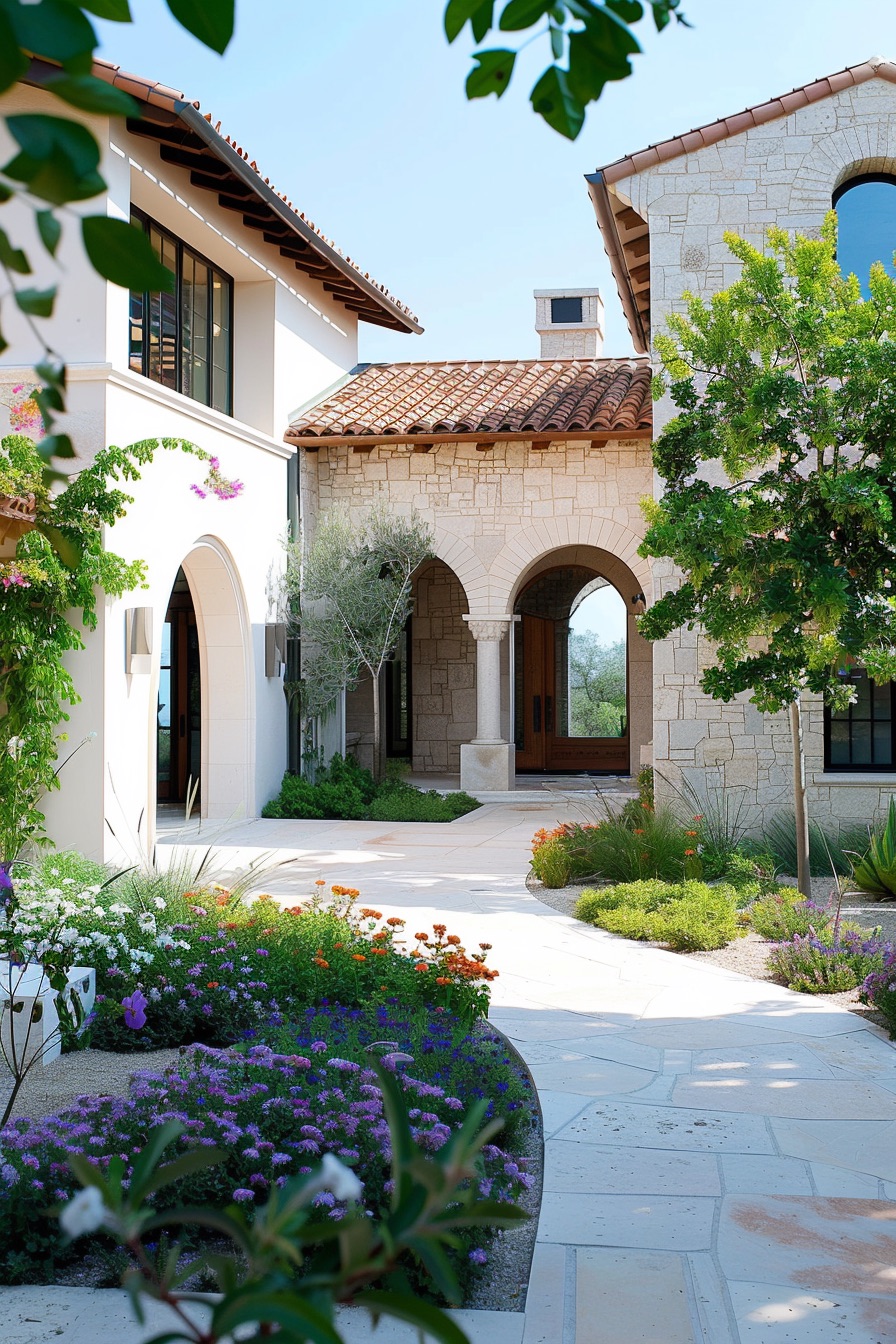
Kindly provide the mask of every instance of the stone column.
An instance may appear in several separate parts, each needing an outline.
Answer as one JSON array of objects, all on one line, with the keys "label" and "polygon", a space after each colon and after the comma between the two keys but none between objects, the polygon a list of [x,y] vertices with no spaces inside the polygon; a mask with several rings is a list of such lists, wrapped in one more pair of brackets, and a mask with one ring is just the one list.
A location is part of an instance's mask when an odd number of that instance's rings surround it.
[{"label": "stone column", "polygon": [[481,619],[464,616],[476,643],[477,656],[476,675],[477,709],[477,731],[474,741],[461,745],[461,787],[472,792],[503,792],[512,788],[514,775],[514,747],[501,736],[501,678],[500,657],[501,643],[508,628],[510,617]]}]

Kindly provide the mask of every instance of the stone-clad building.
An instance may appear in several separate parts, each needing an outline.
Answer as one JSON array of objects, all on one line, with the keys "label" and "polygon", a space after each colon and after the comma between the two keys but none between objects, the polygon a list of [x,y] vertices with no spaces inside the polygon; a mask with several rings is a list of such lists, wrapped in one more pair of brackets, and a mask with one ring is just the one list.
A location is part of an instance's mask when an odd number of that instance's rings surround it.
[{"label": "stone-clad building", "polygon": [[[681,308],[685,290],[706,297],[734,282],[740,269],[722,238],[731,229],[760,247],[770,224],[813,235],[834,205],[839,216],[839,253],[844,272],[855,271],[864,282],[872,260],[892,261],[896,243],[896,64],[876,58],[617,161],[588,176],[589,189],[635,349],[645,354],[670,313]],[[744,696],[727,705],[707,699],[698,688],[698,673],[712,656],[698,633],[682,630],[654,648],[654,762],[660,774],[673,778],[682,770],[693,779],[744,787],[746,798],[763,810],[788,803],[791,796],[791,744],[788,717],[761,715]],[[865,677],[858,683],[856,704],[847,715],[828,716],[819,698],[808,698],[805,739],[810,807],[815,818],[868,820],[883,807],[896,779],[896,743],[893,686],[876,687]],[[654,433],[659,432],[675,410],[666,399],[654,407]],[[669,569],[654,564],[653,583],[657,596],[674,579]]]},{"label": "stone-clad building", "polygon": [[[712,701],[699,690],[699,672],[712,657],[700,633],[683,630],[651,649],[638,635],[634,615],[675,579],[668,567],[647,565],[636,553],[644,528],[638,501],[654,490],[649,441],[673,412],[668,402],[649,403],[651,341],[687,290],[707,296],[736,280],[739,268],[722,238],[731,229],[760,246],[769,225],[813,233],[833,205],[839,211],[841,261],[861,275],[896,249],[896,65],[876,59],[616,161],[586,178],[637,359],[601,359],[603,308],[596,290],[536,291],[536,327],[542,338],[542,358],[535,361],[362,366],[294,416],[286,440],[301,449],[301,507],[310,533],[317,511],[339,504],[359,511],[384,494],[398,510],[419,509],[435,529],[437,557],[417,577],[415,613],[387,689],[394,751],[408,754],[417,772],[459,773],[467,788],[506,788],[515,770],[634,772],[645,759],[673,782],[683,772],[697,786],[738,787],[756,822],[763,810],[787,804],[791,791],[791,746],[787,717],[763,716],[743,697],[727,705]],[[867,819],[878,811],[896,772],[896,702],[892,686],[876,687],[863,677],[851,712],[830,717],[817,698],[806,705],[808,783],[814,816]],[[627,615],[627,700],[616,737],[587,737],[571,724],[569,654],[579,605],[600,586],[614,590]],[[369,729],[369,686],[348,699],[346,728],[363,758]]]}]

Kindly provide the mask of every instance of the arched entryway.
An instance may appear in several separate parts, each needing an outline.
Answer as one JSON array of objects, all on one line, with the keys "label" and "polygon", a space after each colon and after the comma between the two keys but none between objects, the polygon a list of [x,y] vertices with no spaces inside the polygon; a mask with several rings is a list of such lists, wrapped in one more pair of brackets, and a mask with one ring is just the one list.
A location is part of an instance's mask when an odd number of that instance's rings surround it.
[{"label": "arched entryway", "polygon": [[252,670],[251,636],[242,589],[229,553],[215,538],[201,538],[185,558],[176,575],[166,613],[160,652],[159,691],[155,727],[157,750],[156,778],[158,804],[182,807],[195,790],[194,809],[203,817],[223,819],[254,815],[254,745],[251,706]]},{"label": "arched entryway", "polygon": [[513,715],[516,770],[520,772],[626,774],[639,769],[642,750],[652,737],[652,648],[637,632],[636,615],[644,609],[644,595],[632,570],[617,557],[594,546],[562,547],[538,559],[518,581],[513,604]]}]

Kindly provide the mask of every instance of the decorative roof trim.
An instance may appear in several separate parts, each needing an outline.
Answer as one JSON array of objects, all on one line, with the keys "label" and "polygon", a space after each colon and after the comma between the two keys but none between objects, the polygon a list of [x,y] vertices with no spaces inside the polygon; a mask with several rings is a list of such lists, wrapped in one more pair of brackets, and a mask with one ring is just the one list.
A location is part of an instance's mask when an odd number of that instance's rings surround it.
[{"label": "decorative roof trim", "polygon": [[[253,228],[286,228],[295,240],[290,252],[288,237],[266,238],[264,243],[279,247],[282,253],[323,284],[336,301],[357,312],[359,319],[412,334],[423,330],[415,315],[367,273],[363,271],[264,178],[253,159],[235,141],[221,133],[220,122],[212,124],[211,114],[202,114],[199,103],[187,100],[182,93],[156,82],[123,72],[118,65],[95,59],[92,74],[135,98],[143,106],[140,119],[128,122],[128,131],[154,139],[164,161],[179,163],[191,176],[191,184],[207,191],[227,190],[228,184],[236,188],[236,195],[248,204],[253,198],[265,208],[253,218]],[[39,88],[59,69],[48,61],[35,59],[22,82]],[[202,169],[207,164],[213,166],[216,159],[229,171],[216,170],[213,179],[203,178]],[[191,142],[177,142],[185,134],[196,138]],[[195,157],[195,164],[189,166],[181,160]],[[239,199],[228,207],[240,210]],[[170,139],[164,134],[167,127],[172,133]]]}]

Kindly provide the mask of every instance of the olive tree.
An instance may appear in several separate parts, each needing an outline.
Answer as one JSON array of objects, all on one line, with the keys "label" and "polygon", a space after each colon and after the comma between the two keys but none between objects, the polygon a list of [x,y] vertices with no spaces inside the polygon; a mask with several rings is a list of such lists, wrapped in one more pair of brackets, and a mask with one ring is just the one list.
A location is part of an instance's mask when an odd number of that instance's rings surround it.
[{"label": "olive tree", "polygon": [[374,506],[359,520],[338,509],[322,516],[306,549],[300,540],[288,548],[286,587],[290,620],[302,636],[303,648],[301,706],[306,717],[325,713],[343,688],[354,689],[365,671],[371,678],[373,697],[374,776],[381,777],[383,746],[379,689],[382,671],[393,652],[412,607],[412,577],[418,566],[433,555],[432,531],[416,511],[406,518],[381,505]]},{"label": "olive tree", "polygon": [[682,626],[702,628],[715,651],[715,661],[702,673],[702,690],[726,702],[743,691],[762,712],[788,711],[792,730],[799,887],[809,895],[808,830],[801,709],[803,691],[821,693],[831,707],[843,708],[856,693],[843,671],[858,664],[879,681],[896,676],[896,588],[896,282],[879,263],[872,267],[866,300],[856,276],[842,277],[836,259],[836,218],[831,212],[819,238],[789,237],[782,229],[769,229],[767,250],[760,251],[732,233],[724,237],[742,267],[741,279],[709,300],[685,295],[686,311],[672,315],[656,346],[664,368],[655,391],[669,390],[678,412],[654,444],[654,463],[665,487],[661,500],[645,505],[648,526],[641,555],[672,558],[681,575],[680,586],[664,595],[639,622],[642,634],[656,641]]}]

